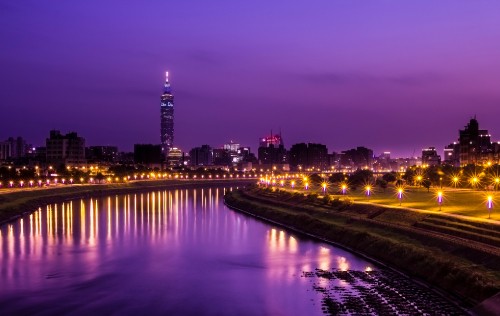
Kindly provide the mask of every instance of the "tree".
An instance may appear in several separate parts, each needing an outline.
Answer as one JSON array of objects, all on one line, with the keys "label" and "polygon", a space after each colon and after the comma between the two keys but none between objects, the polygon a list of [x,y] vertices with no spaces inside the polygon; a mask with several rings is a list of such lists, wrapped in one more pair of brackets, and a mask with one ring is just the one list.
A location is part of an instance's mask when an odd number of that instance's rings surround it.
[{"label": "tree", "polygon": [[354,187],[361,185],[364,185],[369,183],[373,183],[373,172],[370,170],[365,170],[357,169],[349,178],[349,183]]},{"label": "tree", "polygon": [[428,189],[428,193],[430,190],[430,186],[431,188],[432,182],[428,179],[423,179],[421,183],[423,187]]},{"label": "tree", "polygon": [[388,182],[386,180],[382,179],[377,179],[376,181],[376,185],[383,189],[384,193],[388,185]]},{"label": "tree", "polygon": [[385,173],[382,178],[382,179],[388,183],[393,182],[397,180],[397,175],[393,172],[388,172],[390,173]]},{"label": "tree", "polygon": [[345,175],[342,173],[334,173],[329,177],[329,181],[332,183],[337,183],[345,181]]}]

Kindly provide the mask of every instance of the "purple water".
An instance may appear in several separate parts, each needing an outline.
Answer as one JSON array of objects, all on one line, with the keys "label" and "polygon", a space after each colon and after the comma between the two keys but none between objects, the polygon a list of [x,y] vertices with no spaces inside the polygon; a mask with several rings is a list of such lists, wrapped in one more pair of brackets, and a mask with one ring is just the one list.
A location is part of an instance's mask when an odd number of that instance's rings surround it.
[{"label": "purple water", "polygon": [[208,315],[322,315],[321,304],[322,296],[312,289],[314,280],[302,276],[303,271],[313,271],[317,268],[361,271],[378,269],[370,263],[354,254],[262,222],[228,209],[221,200],[227,187],[162,191],[90,199],[50,205],[0,229],[1,260],[0,283],[0,314],[52,315],[56,314],[89,315],[117,314]]}]

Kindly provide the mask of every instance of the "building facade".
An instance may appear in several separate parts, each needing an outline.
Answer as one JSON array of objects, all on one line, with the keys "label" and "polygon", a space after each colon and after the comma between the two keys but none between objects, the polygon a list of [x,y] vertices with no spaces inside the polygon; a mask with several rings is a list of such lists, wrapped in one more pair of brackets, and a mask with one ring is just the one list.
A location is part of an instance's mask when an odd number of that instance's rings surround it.
[{"label": "building facade", "polygon": [[329,161],[328,150],[326,146],[322,144],[308,143],[309,144],[302,143],[292,145],[289,152],[289,158],[290,166],[295,169],[301,166],[304,170],[309,168],[314,169],[325,170],[329,165]]},{"label": "building facade", "polygon": [[439,156],[435,147],[430,147],[422,149],[422,165],[425,166],[436,166],[441,164],[441,157]]},{"label": "building facade", "polygon": [[168,72],[166,72],[166,79],[161,97],[160,108],[160,134],[161,146],[163,154],[167,155],[169,150],[173,148],[174,138],[174,97],[171,91],[171,88],[168,76]]},{"label": "building facade", "polygon": [[488,132],[488,130],[480,130],[476,117],[475,117],[470,119],[470,120],[463,130],[459,130],[459,142],[460,154],[459,152],[460,165],[463,166],[470,164],[480,164],[493,159],[493,147],[491,141],[491,136]]},{"label": "building facade", "polygon": [[259,163],[264,165],[275,164],[288,164],[288,153],[284,146],[283,140],[281,135],[272,135],[264,137],[259,140],[260,145],[258,149],[258,155]]},{"label": "building facade", "polygon": [[79,136],[74,131],[65,135],[61,134],[59,130],[51,130],[49,138],[46,139],[46,162],[49,164],[63,164],[69,166],[86,164],[85,155],[85,139]]},{"label": "building facade", "polygon": [[341,152],[340,163],[340,167],[343,169],[354,169],[352,170],[361,169],[371,169],[373,166],[373,150],[361,146],[354,149],[347,150]]},{"label": "building facade", "polygon": [[209,166],[213,164],[213,152],[212,148],[208,145],[203,145],[200,147],[196,147],[190,150],[189,154],[190,158],[190,164],[193,166]]}]

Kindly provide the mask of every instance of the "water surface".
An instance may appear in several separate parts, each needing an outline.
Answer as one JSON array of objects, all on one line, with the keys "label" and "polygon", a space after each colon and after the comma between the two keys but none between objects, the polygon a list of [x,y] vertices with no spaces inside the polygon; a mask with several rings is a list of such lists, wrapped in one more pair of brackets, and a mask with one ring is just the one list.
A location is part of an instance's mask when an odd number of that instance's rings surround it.
[{"label": "water surface", "polygon": [[[4,314],[72,314],[87,315],[91,313],[102,314],[225,315],[322,315],[325,297],[317,288],[332,283],[332,278],[315,279],[303,273],[320,269],[334,271],[377,271],[377,267],[354,254],[262,222],[228,209],[221,200],[226,188],[215,188],[171,190],[82,200],[50,205],[0,229],[1,262],[0,281],[0,311]],[[349,290],[355,285],[340,279],[331,285]]]}]

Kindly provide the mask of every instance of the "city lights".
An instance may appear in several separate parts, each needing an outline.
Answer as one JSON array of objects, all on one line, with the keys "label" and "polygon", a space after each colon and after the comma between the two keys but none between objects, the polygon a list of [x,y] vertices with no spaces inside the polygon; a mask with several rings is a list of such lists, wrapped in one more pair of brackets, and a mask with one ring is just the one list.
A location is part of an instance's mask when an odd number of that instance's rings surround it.
[{"label": "city lights", "polygon": [[491,211],[493,207],[493,197],[492,195],[488,195],[487,198],[488,217],[488,219],[491,219]]},{"label": "city lights", "polygon": [[441,207],[443,202],[443,193],[442,191],[438,191],[437,196],[437,201],[439,205],[439,211],[441,211]]},{"label": "city lights", "polygon": [[397,188],[397,194],[400,204],[399,204],[401,207],[402,203],[402,202],[404,190],[402,187],[398,187],[400,188]]},{"label": "city lights", "polygon": [[371,194],[372,187],[369,185],[368,184],[365,188],[365,192],[367,197],[369,197]]}]

